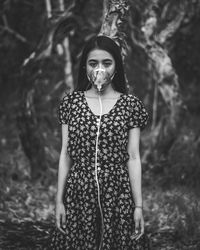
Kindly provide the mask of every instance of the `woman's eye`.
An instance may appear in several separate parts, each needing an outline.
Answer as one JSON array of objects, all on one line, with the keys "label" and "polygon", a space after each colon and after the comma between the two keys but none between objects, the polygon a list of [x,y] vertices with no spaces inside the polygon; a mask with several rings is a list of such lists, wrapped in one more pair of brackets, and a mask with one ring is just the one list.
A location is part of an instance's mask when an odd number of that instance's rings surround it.
[{"label": "woman's eye", "polygon": [[90,63],[89,66],[94,67],[98,66],[97,65],[97,63]]},{"label": "woman's eye", "polygon": [[111,63],[104,63],[105,68],[106,67],[110,67],[111,65]]},{"label": "woman's eye", "polygon": [[[93,67],[97,67],[98,63],[92,62],[88,64],[90,65],[88,66],[95,68]],[[107,67],[109,67],[113,64],[110,62],[106,62],[102,64],[104,65],[102,66]]]}]

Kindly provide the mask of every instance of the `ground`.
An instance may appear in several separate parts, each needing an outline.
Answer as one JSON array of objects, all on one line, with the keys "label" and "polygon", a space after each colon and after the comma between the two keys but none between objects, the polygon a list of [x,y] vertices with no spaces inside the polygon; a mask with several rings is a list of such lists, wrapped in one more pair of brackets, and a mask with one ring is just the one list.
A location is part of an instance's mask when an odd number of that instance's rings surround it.
[{"label": "ground", "polygon": [[[1,146],[0,151],[1,155],[0,162],[0,173],[2,177],[0,184],[0,249],[5,250],[24,250],[45,249],[49,233],[55,223],[55,201],[57,181],[57,166],[50,170],[51,176],[46,175],[46,181],[41,182],[40,180],[33,182],[30,177],[30,171],[28,159],[26,158],[20,145],[16,130],[12,122],[9,128],[0,123],[1,137]],[[167,186],[166,183],[164,188],[159,184],[159,180],[166,177],[162,176],[151,175],[151,170],[144,171],[143,178],[143,192],[144,208],[145,228],[146,232],[150,238],[153,250],[200,250],[200,209],[199,196],[198,192],[188,186],[172,185]]]}]

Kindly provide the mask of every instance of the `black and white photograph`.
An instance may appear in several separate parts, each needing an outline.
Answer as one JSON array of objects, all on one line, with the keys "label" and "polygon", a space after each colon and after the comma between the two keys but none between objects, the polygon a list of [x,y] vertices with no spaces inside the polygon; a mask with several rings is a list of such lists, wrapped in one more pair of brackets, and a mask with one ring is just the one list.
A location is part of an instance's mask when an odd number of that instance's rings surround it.
[{"label": "black and white photograph", "polygon": [[0,250],[200,250],[200,65],[200,0],[0,0]]}]

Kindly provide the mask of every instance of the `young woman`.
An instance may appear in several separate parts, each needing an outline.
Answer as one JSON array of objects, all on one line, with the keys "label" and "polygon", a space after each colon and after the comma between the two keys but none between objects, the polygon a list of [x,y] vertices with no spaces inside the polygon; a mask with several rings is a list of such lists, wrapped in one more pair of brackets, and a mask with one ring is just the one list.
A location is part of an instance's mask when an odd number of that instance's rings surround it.
[{"label": "young woman", "polygon": [[81,57],[77,87],[73,92],[66,95],[61,102],[59,108],[59,119],[62,126],[62,147],[59,164],[57,197],[56,204],[56,227],[52,234],[51,241],[51,249],[90,250],[110,250],[149,249],[148,241],[144,233],[143,206],[141,182],[141,165],[139,149],[140,131],[147,125],[148,115],[146,109],[139,98],[127,92],[121,55],[120,50],[113,40],[104,36],[98,36],[93,38],[86,44]]}]

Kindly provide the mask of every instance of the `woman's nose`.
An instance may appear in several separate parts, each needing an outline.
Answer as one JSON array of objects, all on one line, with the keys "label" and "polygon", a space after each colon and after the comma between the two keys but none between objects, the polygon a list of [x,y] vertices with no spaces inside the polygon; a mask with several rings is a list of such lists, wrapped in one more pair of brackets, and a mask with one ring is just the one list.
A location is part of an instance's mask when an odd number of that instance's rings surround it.
[{"label": "woman's nose", "polygon": [[102,64],[98,64],[97,67],[97,69],[104,69],[104,66]]}]

